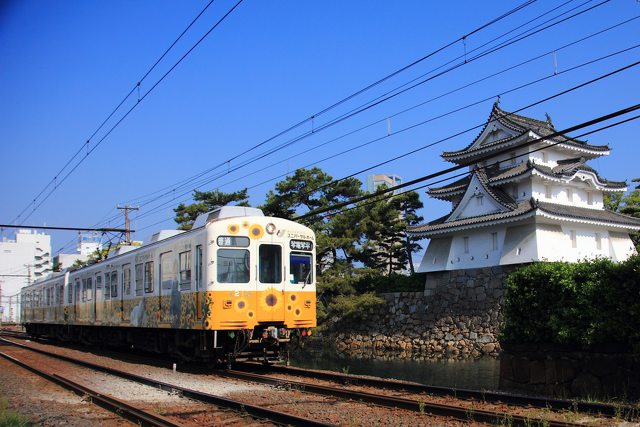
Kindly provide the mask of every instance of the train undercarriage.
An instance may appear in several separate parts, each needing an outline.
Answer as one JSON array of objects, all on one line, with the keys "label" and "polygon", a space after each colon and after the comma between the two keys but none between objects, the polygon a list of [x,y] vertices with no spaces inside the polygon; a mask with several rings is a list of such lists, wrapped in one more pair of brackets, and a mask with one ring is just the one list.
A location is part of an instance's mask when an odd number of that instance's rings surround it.
[{"label": "train undercarriage", "polygon": [[157,354],[165,354],[182,361],[197,361],[230,367],[235,362],[251,360],[260,361],[266,364],[288,362],[290,341],[292,337],[299,336],[298,331],[275,326],[257,326],[252,330],[223,331],[125,327],[26,323],[24,328],[30,336],[87,345],[134,349]]}]

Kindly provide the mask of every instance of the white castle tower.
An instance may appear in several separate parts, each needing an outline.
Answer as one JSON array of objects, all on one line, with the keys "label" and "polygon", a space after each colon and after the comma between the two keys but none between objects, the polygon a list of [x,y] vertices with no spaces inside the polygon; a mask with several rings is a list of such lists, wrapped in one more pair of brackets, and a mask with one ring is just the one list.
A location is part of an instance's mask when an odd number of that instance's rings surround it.
[{"label": "white castle tower", "polygon": [[495,103],[485,127],[470,145],[459,151],[445,152],[441,155],[445,160],[459,164],[469,164],[469,175],[443,187],[432,187],[427,191],[428,196],[452,202],[452,210],[447,215],[425,224],[411,228],[408,233],[431,239],[418,272],[425,272],[487,267],[536,261],[574,261],[600,256],[621,262],[636,252],[628,233],[640,230],[640,219],[605,210],[603,200],[605,193],[627,191],[627,182],[608,181],[587,165],[587,161],[610,153],[610,147],[593,145],[557,134],[548,115],[545,122],[506,112]]}]

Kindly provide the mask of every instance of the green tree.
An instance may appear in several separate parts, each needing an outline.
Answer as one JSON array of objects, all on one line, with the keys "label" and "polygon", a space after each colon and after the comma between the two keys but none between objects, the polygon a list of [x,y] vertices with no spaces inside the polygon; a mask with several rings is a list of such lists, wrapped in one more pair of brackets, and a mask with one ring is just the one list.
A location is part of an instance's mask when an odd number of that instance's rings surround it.
[{"label": "green tree", "polygon": [[362,227],[364,232],[365,240],[360,260],[369,268],[375,269],[390,275],[394,272],[402,271],[407,263],[407,253],[404,246],[404,239],[406,224],[403,220],[401,213],[391,201],[384,194],[372,199],[365,201],[363,207],[367,208],[367,214],[362,220]]},{"label": "green tree", "polygon": [[[336,181],[318,167],[308,169],[299,169],[292,175],[277,183],[274,190],[268,192],[265,204],[261,208],[265,214],[275,216],[292,219],[297,215],[301,215],[319,209],[323,209],[358,196],[362,194],[361,188],[362,184],[359,180],[352,178]],[[317,256],[320,273],[334,264],[339,258],[344,258],[350,261],[356,248],[360,235],[357,223],[361,213],[350,211],[341,212],[336,210],[305,219],[305,223],[317,233]]]},{"label": "green tree", "polygon": [[112,248],[111,243],[106,247],[101,249],[97,249],[92,253],[88,256],[87,260],[77,260],[68,268],[71,270],[76,270],[84,267],[90,265],[106,260]]},{"label": "green tree", "polygon": [[211,211],[217,208],[234,202],[238,206],[249,206],[248,199],[247,188],[231,193],[227,193],[217,190],[205,192],[198,191],[194,191],[193,198],[196,202],[188,205],[181,203],[173,210],[176,214],[174,220],[178,225],[178,229],[185,230],[190,230],[198,215],[204,213]]},{"label": "green tree", "polygon": [[417,214],[417,210],[423,208],[423,204],[421,201],[418,193],[414,191],[408,191],[394,197],[391,202],[402,215],[403,220],[406,225],[404,232],[404,247],[407,253],[407,257],[410,269],[410,273],[414,275],[415,271],[412,257],[413,253],[417,252],[423,248],[418,242],[420,238],[413,237],[406,232],[406,228],[410,226],[416,226],[423,222],[424,218]]},{"label": "green tree", "polygon": [[[609,210],[638,218],[640,218],[640,185],[638,185],[631,192],[625,195],[623,192],[618,192],[609,194],[605,194],[604,199],[605,208]],[[637,250],[640,251],[640,232],[631,233],[630,236]],[[636,178],[631,181],[634,182],[640,182],[640,178]]]}]

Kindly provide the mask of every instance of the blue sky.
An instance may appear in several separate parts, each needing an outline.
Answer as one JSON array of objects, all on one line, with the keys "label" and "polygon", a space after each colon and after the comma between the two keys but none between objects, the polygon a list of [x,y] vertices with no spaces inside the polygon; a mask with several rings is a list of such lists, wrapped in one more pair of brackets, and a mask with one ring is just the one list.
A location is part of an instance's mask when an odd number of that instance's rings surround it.
[{"label": "blue sky", "polygon": [[[569,72],[572,67],[640,44],[640,18],[566,48],[560,47],[640,15],[640,3],[634,0],[598,1],[537,1],[334,109],[315,117],[313,129],[449,62],[473,58],[474,49],[515,28],[522,28],[504,39],[563,13],[563,17],[591,7],[595,9],[471,62],[258,161],[251,158],[312,129],[310,122],[225,165],[226,161],[389,74],[494,19],[525,1],[399,2],[343,1],[304,2],[246,0],[152,91],[112,133],[96,146],[107,130],[137,101],[137,91],[87,145],[93,151],[44,202],[38,195],[136,83],[209,1],[0,1],[0,181],[0,223],[9,223],[31,203],[17,223],[62,226],[122,226],[116,205],[129,203],[142,209],[132,214],[135,239],[142,240],[160,228],[175,228],[172,210],[196,184],[179,189],[175,184],[217,165],[200,190],[234,191],[248,186],[252,204],[262,204],[266,192],[288,172],[388,134],[389,119],[392,136],[317,164],[336,179],[485,122],[496,95],[545,76],[558,75],[501,97],[501,108],[511,111],[639,60],[639,47]],[[519,113],[542,119],[548,112],[558,130],[639,102],[640,86],[639,66]],[[640,175],[637,166],[638,121],[586,137],[593,144],[610,144],[612,155],[590,162],[605,178],[628,181]],[[479,131],[475,130],[357,176],[364,183],[368,173],[398,174],[408,181],[447,167],[439,153],[467,146]],[[226,0],[216,0],[141,85],[141,96],[236,3]],[[397,113],[496,72],[551,51],[556,51],[515,69],[403,113]],[[449,207],[447,203],[428,199],[420,189],[425,207],[422,214],[428,221],[445,214]],[[54,232],[53,250],[72,251],[74,233]],[[484,102],[405,132],[401,129],[487,98]],[[167,197],[148,203],[149,195],[167,193]],[[364,130],[329,142],[361,127],[377,122]],[[548,12],[544,17],[527,25],[531,19]]]}]

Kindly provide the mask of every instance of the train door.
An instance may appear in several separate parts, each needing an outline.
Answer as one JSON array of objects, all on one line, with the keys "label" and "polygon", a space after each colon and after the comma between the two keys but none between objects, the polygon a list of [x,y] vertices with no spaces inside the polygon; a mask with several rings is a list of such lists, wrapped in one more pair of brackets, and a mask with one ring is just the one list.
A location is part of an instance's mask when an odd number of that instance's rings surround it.
[{"label": "train door", "polygon": [[103,301],[102,275],[103,273],[96,273],[95,276],[95,293],[93,303],[93,313],[94,323],[99,324],[102,320],[102,314],[101,305]]},{"label": "train door", "polygon": [[74,321],[78,321],[80,317],[80,305],[81,287],[81,283],[79,278],[76,278],[74,284],[74,294],[73,305]]},{"label": "train door", "polygon": [[195,292],[196,298],[195,302],[196,306],[196,320],[202,320],[204,316],[203,303],[204,290],[202,281],[203,277],[203,256],[202,245],[197,245],[195,251],[194,265],[195,269],[194,281],[195,283]]},{"label": "train door", "polygon": [[283,249],[281,245],[277,244],[260,244],[258,247],[258,275],[257,279],[258,301],[258,322],[273,321],[282,321],[284,318],[284,311],[285,307],[284,282]]},{"label": "train door", "polygon": [[95,296],[93,279],[90,275],[86,280],[86,302],[85,307],[86,305],[87,320],[91,323],[95,322],[94,302]]},{"label": "train door", "polygon": [[174,286],[177,286],[176,279],[176,263],[173,256],[173,253],[171,251],[160,254],[160,268],[159,275],[160,279],[159,294],[159,298],[160,322],[171,322],[171,297]]},{"label": "train door", "polygon": [[120,301],[121,321],[130,321],[130,310],[125,308],[125,298],[130,298],[131,288],[131,264],[125,264],[122,269],[122,281]]},{"label": "train door", "polygon": [[111,291],[110,286],[111,288],[111,276],[110,272],[105,272],[103,278],[104,276],[103,285],[103,291],[104,295],[102,311],[102,321],[108,324],[110,320],[110,313],[111,303],[110,299]]},{"label": "train door", "polygon": [[118,299],[118,272],[119,271],[115,270],[110,273],[110,294],[111,298],[110,315],[110,319],[112,323],[119,322],[121,318],[120,309],[120,305]]}]

